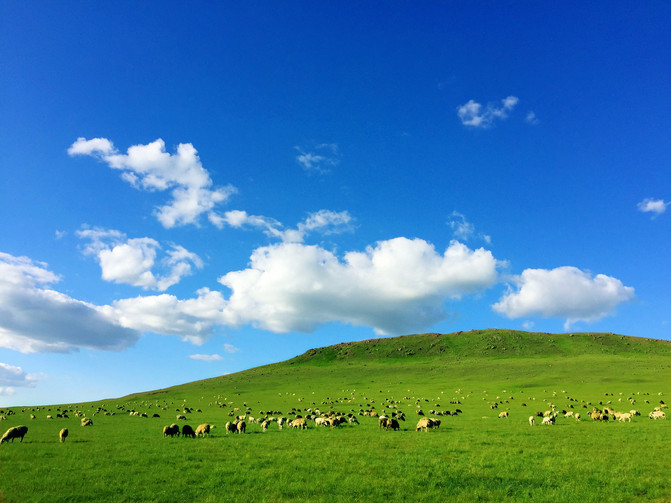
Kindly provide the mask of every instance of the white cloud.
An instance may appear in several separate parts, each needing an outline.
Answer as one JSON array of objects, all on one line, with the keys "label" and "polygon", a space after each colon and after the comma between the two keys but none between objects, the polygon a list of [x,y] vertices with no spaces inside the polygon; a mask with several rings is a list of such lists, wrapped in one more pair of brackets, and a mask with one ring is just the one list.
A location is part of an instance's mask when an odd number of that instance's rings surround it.
[{"label": "white cloud", "polygon": [[[156,262],[157,254],[161,247],[158,242],[150,238],[139,238],[127,239],[124,234],[116,230],[97,229],[82,229],[76,233],[80,238],[90,240],[83,252],[96,256],[102,271],[102,278],[107,281],[141,287],[147,289],[162,291],[177,283],[184,277],[192,274],[192,266],[202,268],[203,264],[200,258],[195,254],[178,245],[173,244],[167,252],[167,256],[157,264]],[[157,267],[167,272],[157,276],[151,270]]]},{"label": "white cloud", "polygon": [[223,346],[225,351],[230,354],[236,353],[240,351],[240,349],[231,344],[225,343]]},{"label": "white cloud", "polygon": [[189,358],[196,360],[207,361],[220,361],[224,359],[221,355],[217,354],[213,354],[209,355],[205,354],[194,354],[189,356]]},{"label": "white cloud", "polygon": [[134,344],[140,336],[136,331],[121,327],[108,318],[100,307],[74,299],[48,287],[59,280],[58,276],[48,270],[46,264],[35,262],[26,257],[17,257],[0,252],[0,346],[25,353],[42,352],[65,352],[81,348],[105,350],[121,350]]},{"label": "white cloud", "polygon": [[314,147],[314,152],[305,152],[300,146],[294,146],[295,150],[299,153],[296,157],[297,162],[301,165],[306,172],[324,174],[328,173],[339,163],[338,150],[337,144],[321,144]]},{"label": "white cloud", "polygon": [[197,297],[191,299],[181,300],[172,295],[164,294],[153,296],[143,296],[118,300],[105,308],[107,315],[116,320],[120,325],[137,331],[179,336],[183,340],[198,345],[203,344],[212,333],[217,325],[226,325],[226,320],[223,313],[226,303],[222,293],[203,288],[197,291]]},{"label": "white cloud", "polygon": [[634,288],[625,286],[618,279],[601,274],[593,277],[588,273],[574,267],[565,266],[550,270],[542,269],[528,269],[513,280],[518,290],[507,292],[500,301],[492,306],[495,311],[510,318],[515,318],[535,316],[546,318],[561,318],[566,320],[565,326],[567,330],[571,324],[578,321],[595,322],[613,313],[618,304],[634,299]]},{"label": "white cloud", "polygon": [[[431,244],[419,239],[398,238],[378,243],[362,252],[348,252],[342,260],[323,248],[296,243],[283,243],[254,250],[249,269],[229,272],[218,280],[232,291],[227,300],[222,293],[204,288],[198,291],[197,297],[184,300],[166,294],[117,300],[109,308],[108,315],[123,326],[142,332],[176,335],[195,344],[202,344],[219,326],[238,327],[248,324],[274,332],[311,331],[323,324],[335,322],[369,326],[381,333],[404,333],[426,329],[449,316],[444,309],[445,301],[481,291],[496,283],[498,263],[489,251],[483,249],[473,250],[458,242],[453,242],[441,256]],[[232,352],[238,348],[224,346],[225,351]]]},{"label": "white cloud", "polygon": [[671,205],[671,202],[666,202],[661,199],[646,198],[642,201],[638,203],[637,207],[639,211],[653,213],[653,218],[665,212],[667,207],[667,206]]},{"label": "white cloud", "polygon": [[276,332],[309,331],[324,323],[339,322],[370,326],[382,333],[400,333],[427,328],[447,317],[443,305],[446,300],[482,290],[494,284],[497,278],[497,262],[489,251],[481,249],[473,251],[461,243],[453,242],[443,255],[438,254],[432,245],[420,239],[398,238],[378,243],[364,252],[349,252],[340,260],[332,253],[320,247],[291,243],[259,248],[252,255],[250,268],[225,274],[219,281],[233,291],[224,311],[227,322],[237,325],[249,324]]},{"label": "white cloud", "polygon": [[274,219],[262,216],[252,215],[240,210],[233,210],[210,219],[213,223],[220,228],[228,225],[234,228],[250,227],[262,230],[267,236],[280,239],[285,242],[303,242],[305,236],[311,232],[320,232],[324,234],[332,234],[345,232],[351,229],[353,219],[347,211],[337,212],[326,210],[322,210],[309,214],[304,221],[299,223],[295,229],[285,229],[281,223]]},{"label": "white cloud", "polygon": [[175,154],[170,154],[165,151],[165,143],[160,139],[145,145],[137,145],[129,147],[126,154],[121,154],[107,138],[95,138],[90,140],[80,137],[68,149],[68,155],[87,155],[95,157],[106,163],[113,169],[121,170],[123,179],[139,190],[158,191],[171,190],[172,200],[167,204],[156,209],[155,214],[164,227],[169,228],[182,225],[198,223],[200,215],[212,213],[216,205],[225,201],[237,190],[231,186],[212,188],[213,183],[208,173],[203,167],[195,149],[190,143],[179,144]]},{"label": "white cloud", "polygon": [[530,124],[535,125],[539,123],[540,122],[536,115],[534,111],[529,111],[525,117],[525,121]]},{"label": "white cloud", "polygon": [[0,363],[0,395],[14,394],[14,387],[35,387],[37,380],[37,376],[32,374],[28,374],[20,367],[11,365],[4,363]]},{"label": "white cloud", "polygon": [[465,104],[457,107],[458,116],[463,125],[479,128],[488,128],[492,126],[495,119],[507,119],[508,113],[514,109],[520,99],[514,96],[509,96],[501,100],[501,105],[489,104],[485,107],[471,99]]},{"label": "white cloud", "polygon": [[[467,221],[465,216],[457,211],[453,211],[449,218],[448,223],[453,232],[454,237],[458,240],[466,241],[476,236],[474,225]],[[477,237],[487,243],[491,243],[491,236],[482,233],[478,233]]]}]

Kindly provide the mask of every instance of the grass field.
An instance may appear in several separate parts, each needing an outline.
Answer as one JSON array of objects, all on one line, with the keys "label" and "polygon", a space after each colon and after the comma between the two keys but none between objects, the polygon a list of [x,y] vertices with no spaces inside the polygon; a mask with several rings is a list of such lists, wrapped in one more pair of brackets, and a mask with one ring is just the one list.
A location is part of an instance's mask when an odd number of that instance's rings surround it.
[{"label": "grass field", "polygon": [[[650,420],[647,415],[671,394],[671,343],[604,334],[538,334],[493,330],[460,334],[411,336],[345,344],[313,350],[286,362],[166,389],[95,403],[16,408],[1,426],[27,425],[30,429],[22,444],[17,441],[0,446],[0,488],[4,502],[68,501],[150,502],[287,501],[606,501],[671,501],[671,426],[667,420]],[[246,435],[226,434],[224,424],[232,419],[229,414],[304,416],[316,409],[354,414],[361,424],[344,424],[335,429],[316,427],[311,421],[307,430],[280,429],[274,423],[263,433],[260,424],[248,422]],[[162,438],[162,427],[171,423],[197,425],[205,422],[217,425],[208,438]],[[619,411],[640,410],[631,422],[594,422],[586,416],[594,408],[609,407]],[[559,415],[554,426],[528,425],[529,416],[552,408],[582,413],[581,422]],[[399,432],[379,430],[377,418],[359,415],[361,411],[406,412]],[[442,426],[427,433],[414,431],[420,408],[424,413],[461,410],[459,415],[440,416]],[[82,411],[95,425],[83,427],[71,411]],[[58,442],[58,431],[65,426],[71,433],[64,444]],[[128,415],[131,410],[147,413],[147,418]],[[175,419],[187,407],[186,421]],[[501,410],[510,412],[507,419],[498,419]],[[66,409],[70,418],[55,418]]]}]

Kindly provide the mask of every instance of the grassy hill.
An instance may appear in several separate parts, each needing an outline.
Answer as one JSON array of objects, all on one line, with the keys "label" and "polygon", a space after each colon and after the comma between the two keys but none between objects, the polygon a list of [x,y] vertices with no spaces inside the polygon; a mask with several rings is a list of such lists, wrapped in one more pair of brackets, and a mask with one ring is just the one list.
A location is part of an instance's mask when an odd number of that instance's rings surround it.
[{"label": "grassy hill", "polygon": [[[596,333],[542,334],[505,330],[484,330],[450,334],[423,334],[339,344],[310,350],[289,360],[228,375],[93,403],[15,409],[5,425],[26,424],[30,429],[25,442],[0,446],[0,501],[179,501],[212,502],[234,499],[246,501],[553,501],[599,500],[622,501],[671,501],[668,473],[670,422],[650,420],[647,415],[654,407],[661,406],[671,392],[671,342]],[[222,426],[236,415],[297,417],[317,410],[356,416],[361,424],[323,430],[312,423],[307,431],[278,429],[276,425],[264,433],[258,423],[249,422],[246,436],[226,434]],[[160,431],[183,413],[189,425],[208,423],[217,425],[210,437],[196,440],[163,438]],[[630,423],[584,420],[593,407],[621,410],[641,409]],[[396,433],[378,429],[377,419],[363,413],[372,411],[382,415],[403,411],[407,419]],[[414,431],[419,412],[443,419],[441,428],[427,434]],[[528,416],[553,409],[560,413],[555,426],[529,426]],[[93,418],[94,427],[82,428],[72,410]],[[57,433],[62,426],[71,429],[66,444],[57,443]],[[47,420],[45,415],[70,410],[70,417]],[[583,414],[581,422],[564,416],[562,411]],[[129,415],[130,411],[147,414],[146,418]],[[501,411],[509,412],[508,419],[498,419]]]}]

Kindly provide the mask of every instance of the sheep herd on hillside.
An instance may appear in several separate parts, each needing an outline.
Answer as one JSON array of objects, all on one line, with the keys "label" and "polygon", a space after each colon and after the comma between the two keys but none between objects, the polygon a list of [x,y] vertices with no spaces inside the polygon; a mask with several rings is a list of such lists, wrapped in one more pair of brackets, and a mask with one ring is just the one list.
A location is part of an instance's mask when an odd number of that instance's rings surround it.
[{"label": "sheep herd on hillside", "polygon": [[[372,399],[365,398],[366,404],[359,404],[358,410],[352,408],[347,412],[335,410],[335,404],[353,403],[353,397],[338,399],[328,398],[319,405],[312,401],[312,407],[300,408],[293,407],[285,416],[279,410],[260,410],[257,415],[244,403],[238,406],[218,396],[209,406],[228,409],[231,420],[225,423],[223,430],[227,434],[245,435],[249,425],[258,425],[255,429],[265,433],[273,424],[278,430],[289,429],[327,428],[336,429],[342,425],[357,426],[362,421],[377,421],[378,429],[386,431],[400,431],[402,423],[406,421],[406,414],[398,407],[413,408],[418,421],[414,430],[426,432],[441,427],[441,416],[458,416],[462,414],[462,409],[440,410],[437,402],[432,409],[428,410],[429,399],[405,397],[401,400],[387,398],[378,404]],[[611,398],[594,403],[570,397],[566,391],[552,393],[551,398],[544,399],[545,407],[531,415],[522,413],[536,399],[531,397],[517,405],[518,399],[511,393],[506,397],[497,396],[492,400],[484,390],[482,398],[502,421],[523,420],[533,427],[539,421],[541,425],[555,425],[558,418],[578,422],[582,421],[631,423],[633,418],[641,416],[641,412],[634,407],[640,398],[632,395],[626,398],[621,393],[618,399]],[[139,404],[116,405],[116,411],[98,407],[90,414],[74,409],[56,409],[55,417],[61,419],[68,419],[70,414],[80,419],[81,427],[93,427],[93,416],[100,415],[111,416],[122,413],[145,418],[161,418],[160,413],[141,412],[135,409]],[[201,423],[194,429],[188,424],[173,423],[162,428],[163,437],[197,438],[209,436],[215,424]],[[28,431],[27,425],[9,427],[0,440],[0,444],[13,443],[16,438],[22,443]],[[190,416],[204,411],[183,405],[175,410],[177,423],[188,421]],[[669,407],[660,399],[658,404],[647,414],[650,420],[666,420],[665,409]],[[464,393],[459,389],[450,404],[459,405],[475,397],[473,392]],[[48,421],[54,421],[54,413],[46,414],[39,407],[32,410],[29,416],[31,420],[38,420],[38,414]],[[139,405],[147,410],[153,407],[167,412],[171,404],[145,401]],[[15,414],[13,409],[0,410],[0,422]],[[64,443],[69,434],[68,428],[61,428],[58,434],[59,442]],[[650,406],[650,399],[643,398],[643,403]],[[422,409],[427,406],[428,416]],[[605,397],[614,396],[606,392]],[[581,414],[576,408],[584,409]]]}]

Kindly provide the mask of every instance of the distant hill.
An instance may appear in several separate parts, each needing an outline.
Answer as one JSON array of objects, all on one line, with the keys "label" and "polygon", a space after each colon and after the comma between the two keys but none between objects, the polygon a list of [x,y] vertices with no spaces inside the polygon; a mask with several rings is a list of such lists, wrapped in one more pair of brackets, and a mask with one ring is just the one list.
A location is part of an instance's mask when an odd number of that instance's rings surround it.
[{"label": "distant hill", "polygon": [[287,392],[309,394],[336,393],[335,389],[380,387],[406,389],[411,385],[419,389],[440,389],[446,382],[471,383],[475,386],[487,386],[506,382],[525,387],[560,382],[569,385],[572,381],[581,386],[586,382],[654,383],[671,377],[671,341],[658,340],[607,333],[537,333],[500,329],[489,329],[447,334],[432,333],[373,339],[312,349],[291,359],[234,373],[157,390],[135,393],[120,400],[185,399],[216,396],[244,398],[281,407]]},{"label": "distant hill", "polygon": [[327,364],[331,362],[346,360],[395,360],[411,358],[443,357],[448,358],[479,358],[572,356],[596,354],[671,354],[671,341],[658,340],[606,333],[565,333],[561,334],[539,333],[501,329],[488,329],[446,334],[432,333],[373,339],[357,342],[349,342],[310,350],[285,362],[289,364],[309,363],[314,364]]}]

